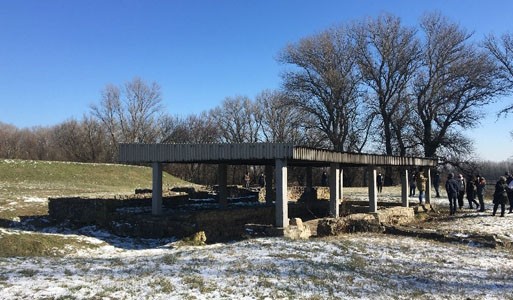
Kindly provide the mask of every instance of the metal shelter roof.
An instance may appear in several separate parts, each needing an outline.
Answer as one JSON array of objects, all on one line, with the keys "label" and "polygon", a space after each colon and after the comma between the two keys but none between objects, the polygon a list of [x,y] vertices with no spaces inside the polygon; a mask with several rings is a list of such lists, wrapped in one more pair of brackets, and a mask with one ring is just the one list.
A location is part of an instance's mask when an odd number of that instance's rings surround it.
[{"label": "metal shelter roof", "polygon": [[349,166],[363,166],[367,165],[384,166],[419,166],[432,167],[437,166],[438,160],[434,158],[406,157],[340,152],[294,145],[290,143],[211,143],[209,144],[120,144],[119,151],[119,161],[127,163],[150,163],[154,162],[171,163],[185,163],[228,164],[265,165],[274,164],[275,159],[287,160],[287,164],[301,166],[328,166],[331,162]]}]

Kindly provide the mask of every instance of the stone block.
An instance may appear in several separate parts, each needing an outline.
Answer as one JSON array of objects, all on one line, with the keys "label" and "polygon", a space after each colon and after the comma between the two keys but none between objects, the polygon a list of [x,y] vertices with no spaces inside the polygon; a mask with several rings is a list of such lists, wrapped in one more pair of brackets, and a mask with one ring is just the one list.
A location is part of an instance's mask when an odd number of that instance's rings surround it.
[{"label": "stone block", "polygon": [[317,231],[317,235],[320,236],[333,236],[347,232],[347,224],[345,218],[323,218],[318,222]]},{"label": "stone block", "polygon": [[409,207],[393,207],[377,211],[377,218],[379,222],[383,225],[401,225],[410,223],[414,220],[415,216],[414,209]]},{"label": "stone block", "polygon": [[307,239],[312,235],[309,227],[304,225],[301,219],[299,218],[295,218],[290,221],[291,224],[284,229],[284,236],[287,238],[295,240],[298,239]]},{"label": "stone block", "polygon": [[361,213],[359,214],[353,214],[346,217],[346,224],[348,232],[384,232],[384,227],[380,223],[378,219],[375,214],[367,214]]}]

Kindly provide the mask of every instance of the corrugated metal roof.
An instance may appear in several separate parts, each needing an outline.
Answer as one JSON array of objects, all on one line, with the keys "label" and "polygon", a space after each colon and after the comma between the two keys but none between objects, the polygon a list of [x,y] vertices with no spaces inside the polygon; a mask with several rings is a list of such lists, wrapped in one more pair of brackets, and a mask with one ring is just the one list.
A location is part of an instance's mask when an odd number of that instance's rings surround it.
[{"label": "corrugated metal roof", "polygon": [[290,164],[311,163],[321,164],[338,163],[352,165],[379,165],[402,166],[437,166],[437,160],[428,158],[390,156],[369,154],[360,154],[339,152],[298,146],[288,143],[214,143],[212,144],[120,144],[119,151],[119,161],[126,163],[172,162],[177,163],[203,163],[266,164],[277,159],[286,159]]}]

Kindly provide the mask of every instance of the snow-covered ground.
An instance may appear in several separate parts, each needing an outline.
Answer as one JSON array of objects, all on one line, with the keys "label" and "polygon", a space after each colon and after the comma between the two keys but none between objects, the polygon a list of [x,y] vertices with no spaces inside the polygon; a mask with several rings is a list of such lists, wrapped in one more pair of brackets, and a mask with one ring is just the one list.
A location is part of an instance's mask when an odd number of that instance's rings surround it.
[{"label": "snow-covered ground", "polygon": [[[470,245],[443,243],[415,238],[378,234],[353,234],[330,238],[317,238],[304,241],[292,241],[281,238],[263,238],[196,247],[180,245],[169,240],[136,240],[116,237],[92,227],[64,233],[69,237],[82,240],[84,244],[94,244],[99,247],[82,250],[70,250],[64,257],[48,258],[0,258],[0,299],[7,299],[513,299],[513,250],[501,248],[494,249]],[[507,235],[513,233],[513,214],[502,218],[490,216],[490,211],[479,213],[466,209],[438,226],[462,232],[481,231]],[[23,234],[22,230],[0,229],[0,234]],[[435,199],[434,202],[443,208],[446,199]],[[48,232],[54,231],[63,234],[61,230],[48,228]]]}]

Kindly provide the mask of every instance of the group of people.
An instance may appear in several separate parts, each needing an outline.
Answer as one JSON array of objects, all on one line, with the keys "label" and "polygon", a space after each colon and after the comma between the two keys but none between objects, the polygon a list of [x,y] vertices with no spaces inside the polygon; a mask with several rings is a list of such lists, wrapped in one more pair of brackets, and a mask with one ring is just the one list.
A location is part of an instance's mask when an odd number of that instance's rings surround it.
[{"label": "group of people", "polygon": [[[474,176],[470,175],[466,180],[462,174],[455,176],[454,173],[449,173],[445,185],[445,187],[449,201],[450,211],[450,215],[454,215],[457,209],[457,208],[462,209],[464,205],[464,200],[465,194],[468,201],[469,207],[471,209],[475,208],[482,212],[485,211],[484,194],[486,186],[486,182],[485,178],[479,175]],[[477,195],[478,201],[475,200]]]},{"label": "group of people", "polygon": [[[474,206],[481,212],[485,211],[484,196],[486,185],[486,179],[479,175],[475,176],[469,176],[466,181],[461,173],[457,177],[453,173],[449,173],[445,185],[449,201],[450,211],[450,215],[454,215],[457,209],[457,208],[462,209],[464,204],[464,196],[466,195],[469,204],[469,208],[473,210]],[[505,176],[501,176],[495,186],[493,197],[493,211],[492,215],[495,216],[499,206],[501,206],[501,217],[504,217],[505,213],[505,207],[509,202],[509,213],[513,213],[513,176],[508,172],[506,172]],[[478,200],[476,202],[476,195]]]},{"label": "group of people", "polygon": [[[251,177],[249,173],[250,172],[246,172],[243,179],[245,188],[250,188],[251,181]],[[259,184],[260,188],[264,188],[266,185],[266,178],[263,172],[258,177],[258,186]]]},{"label": "group of people", "polygon": [[[464,205],[464,200],[465,194],[468,202],[469,209],[476,209],[481,212],[485,211],[484,197],[486,186],[486,179],[480,175],[472,176],[468,176],[466,180],[462,174],[455,176],[454,173],[448,173],[445,187],[449,201],[450,215],[454,215],[459,207],[460,211]],[[513,175],[507,171],[504,176],[501,176],[495,185],[495,190],[493,196],[493,211],[492,215],[495,216],[499,207],[501,207],[500,216],[504,217],[507,203],[509,203],[509,213],[513,213]],[[425,193],[427,179],[421,170],[412,176],[410,183],[410,191],[409,196],[412,197],[416,196],[416,190],[418,190],[419,204],[423,204]],[[439,188],[440,186],[440,172],[435,172],[433,179],[433,186],[435,190],[437,199],[440,196]],[[377,177],[377,182],[378,192],[382,192],[383,182],[384,184],[383,176],[380,172]],[[259,186],[263,188],[266,184],[265,174],[261,173],[258,179]],[[248,172],[244,177],[245,186],[248,188],[251,180]],[[327,185],[327,175],[325,171],[322,175],[322,185]]]}]

